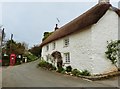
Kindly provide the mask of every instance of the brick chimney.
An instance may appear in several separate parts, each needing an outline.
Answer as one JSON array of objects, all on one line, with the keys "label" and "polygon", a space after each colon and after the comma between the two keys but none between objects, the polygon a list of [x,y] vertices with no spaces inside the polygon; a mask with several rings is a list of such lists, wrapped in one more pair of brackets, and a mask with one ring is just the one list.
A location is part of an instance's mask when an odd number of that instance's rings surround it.
[{"label": "brick chimney", "polygon": [[99,0],[99,4],[104,3],[110,3],[110,0]]}]

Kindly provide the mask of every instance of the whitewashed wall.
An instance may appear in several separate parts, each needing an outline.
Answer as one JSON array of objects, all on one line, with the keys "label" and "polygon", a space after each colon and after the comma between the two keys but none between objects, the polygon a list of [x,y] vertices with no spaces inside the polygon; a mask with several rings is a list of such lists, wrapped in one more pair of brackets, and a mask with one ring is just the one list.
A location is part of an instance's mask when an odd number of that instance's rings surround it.
[{"label": "whitewashed wall", "polygon": [[70,43],[68,47],[64,47],[64,41],[63,41],[65,37],[55,41],[56,43],[56,49],[54,50],[52,48],[52,43],[49,43],[49,51],[46,51],[46,44],[42,49],[42,56],[46,61],[46,55],[50,54],[54,51],[57,51],[61,52],[63,59],[64,64],[65,62],[64,53],[69,52],[70,52],[70,64],[65,64],[65,66],[71,65],[74,68],[76,68],[80,70],[85,70],[85,69],[89,70],[92,74],[101,74],[117,70],[115,66],[111,64],[111,60],[110,62],[107,58],[106,60],[105,54],[107,43],[107,41],[114,40],[116,40],[118,37],[118,15],[114,12],[109,10],[99,21],[99,22],[91,27],[89,27],[80,31],[74,33],[66,37],[69,37],[69,41]]},{"label": "whitewashed wall", "polygon": [[104,52],[108,49],[106,48],[107,44],[107,41],[116,40],[118,39],[118,15],[114,12],[110,10],[108,10],[106,14],[99,20],[99,22],[92,27],[92,45],[93,51],[92,49],[93,64],[94,68],[93,66],[94,70],[93,68],[93,73],[105,73],[109,72],[116,71],[116,67],[112,64],[110,63],[112,62],[107,59],[106,58]]}]

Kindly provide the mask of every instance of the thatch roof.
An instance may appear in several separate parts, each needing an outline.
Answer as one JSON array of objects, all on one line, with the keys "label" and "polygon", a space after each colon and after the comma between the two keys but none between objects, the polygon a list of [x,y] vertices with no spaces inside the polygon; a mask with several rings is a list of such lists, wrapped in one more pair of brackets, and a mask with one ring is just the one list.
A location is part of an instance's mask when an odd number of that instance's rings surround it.
[{"label": "thatch roof", "polygon": [[[105,4],[98,4],[93,7],[89,10],[73,20],[67,24],[53,32],[47,39],[42,42],[40,46],[42,47],[43,46],[51,42],[66,36],[71,34],[79,30],[81,30],[98,22],[101,17],[105,14],[110,7],[112,7],[111,4],[107,4],[103,3]],[[116,8],[115,7],[113,11],[115,11],[120,17],[120,10]]]}]

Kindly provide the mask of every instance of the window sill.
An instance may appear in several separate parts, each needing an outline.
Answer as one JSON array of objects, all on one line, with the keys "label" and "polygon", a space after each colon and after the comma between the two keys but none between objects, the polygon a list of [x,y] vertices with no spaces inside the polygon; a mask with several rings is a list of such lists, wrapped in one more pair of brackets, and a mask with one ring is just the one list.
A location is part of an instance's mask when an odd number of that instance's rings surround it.
[{"label": "window sill", "polygon": [[70,64],[70,62],[64,62],[66,63],[62,63],[65,64]]},{"label": "window sill", "polygon": [[69,46],[67,46],[62,47],[65,48]]}]

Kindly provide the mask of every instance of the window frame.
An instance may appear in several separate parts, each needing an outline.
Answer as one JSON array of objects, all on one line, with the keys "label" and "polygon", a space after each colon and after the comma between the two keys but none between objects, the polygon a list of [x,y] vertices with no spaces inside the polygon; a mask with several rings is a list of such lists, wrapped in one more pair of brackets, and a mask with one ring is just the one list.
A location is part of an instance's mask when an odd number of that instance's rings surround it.
[{"label": "window frame", "polygon": [[49,51],[49,45],[46,45],[46,51]]},{"label": "window frame", "polygon": [[64,53],[65,61],[65,63],[70,63],[70,53],[68,52],[66,53]]},{"label": "window frame", "polygon": [[53,51],[56,47],[56,42],[53,42],[52,45],[52,46]]},{"label": "window frame", "polygon": [[64,41],[64,47],[68,47],[70,42],[69,43],[69,38],[65,38]]}]

